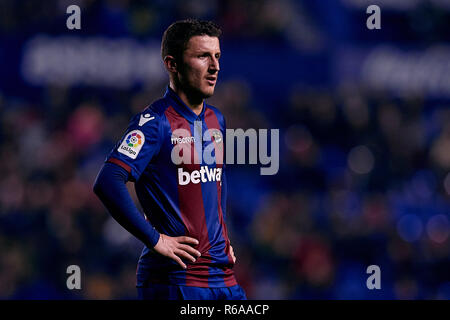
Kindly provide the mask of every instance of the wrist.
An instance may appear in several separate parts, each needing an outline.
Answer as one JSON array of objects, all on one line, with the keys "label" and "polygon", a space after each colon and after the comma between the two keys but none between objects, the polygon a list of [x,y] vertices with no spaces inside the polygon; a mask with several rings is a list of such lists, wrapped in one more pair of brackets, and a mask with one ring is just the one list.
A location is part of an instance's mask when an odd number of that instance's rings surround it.
[{"label": "wrist", "polygon": [[148,247],[150,248],[154,248],[162,239],[160,238],[162,237],[160,233],[155,230],[153,231],[155,231],[154,235],[152,235],[151,239],[150,239]]}]

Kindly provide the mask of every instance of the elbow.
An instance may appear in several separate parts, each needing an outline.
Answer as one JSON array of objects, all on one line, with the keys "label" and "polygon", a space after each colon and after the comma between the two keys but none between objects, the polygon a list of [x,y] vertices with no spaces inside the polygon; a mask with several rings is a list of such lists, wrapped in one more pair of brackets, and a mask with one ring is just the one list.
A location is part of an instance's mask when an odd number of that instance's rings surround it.
[{"label": "elbow", "polygon": [[99,188],[100,188],[97,180],[96,180],[93,185],[92,190],[97,196],[99,192]]},{"label": "elbow", "polygon": [[106,196],[104,195],[109,195],[113,192],[118,189],[127,182],[127,177],[128,173],[123,169],[115,165],[110,164],[106,163],[100,171],[92,187],[93,192],[99,197]]},{"label": "elbow", "polygon": [[94,193],[95,194],[98,196],[100,193],[100,189],[101,189],[100,185],[97,180],[96,181],[93,186],[92,189],[92,190]]},{"label": "elbow", "polygon": [[92,187],[92,191],[98,196],[100,196],[102,192],[102,179],[101,172],[100,172],[95,181]]}]

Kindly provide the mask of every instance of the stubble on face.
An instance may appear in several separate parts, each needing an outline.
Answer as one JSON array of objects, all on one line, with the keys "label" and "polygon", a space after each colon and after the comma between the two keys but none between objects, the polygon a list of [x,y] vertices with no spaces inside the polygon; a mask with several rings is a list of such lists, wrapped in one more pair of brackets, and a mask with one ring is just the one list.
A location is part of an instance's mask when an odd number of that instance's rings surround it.
[{"label": "stubble on face", "polygon": [[183,54],[183,62],[179,72],[179,83],[187,97],[194,100],[202,100],[213,95],[218,75],[220,54],[220,45],[218,37],[212,37],[205,35],[200,36],[195,36],[190,39]]}]

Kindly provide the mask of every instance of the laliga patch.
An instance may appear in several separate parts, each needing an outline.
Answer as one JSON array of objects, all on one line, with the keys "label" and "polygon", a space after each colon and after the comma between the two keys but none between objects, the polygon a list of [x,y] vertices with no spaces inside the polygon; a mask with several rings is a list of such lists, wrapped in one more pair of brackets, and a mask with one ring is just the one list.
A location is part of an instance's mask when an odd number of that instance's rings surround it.
[{"label": "laliga patch", "polygon": [[125,138],[122,142],[117,151],[135,160],[140,151],[145,141],[145,137],[143,133],[139,130],[133,130],[127,134]]}]

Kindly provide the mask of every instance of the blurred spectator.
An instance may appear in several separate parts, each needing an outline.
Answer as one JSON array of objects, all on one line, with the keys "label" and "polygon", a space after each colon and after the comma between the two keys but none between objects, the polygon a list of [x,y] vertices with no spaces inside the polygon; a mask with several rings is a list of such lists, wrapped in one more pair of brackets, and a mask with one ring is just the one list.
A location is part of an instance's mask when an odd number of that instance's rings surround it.
[{"label": "blurred spectator", "polygon": [[[411,96],[356,85],[336,86],[323,84],[319,75],[314,83],[305,85],[301,73],[289,84],[266,86],[260,80],[269,73],[262,64],[254,74],[240,65],[240,47],[261,42],[278,55],[270,58],[265,52],[251,53],[256,65],[260,59],[283,59],[284,50],[293,49],[300,62],[308,61],[305,56],[317,54],[326,65],[337,58],[335,45],[357,45],[359,40],[368,46],[379,41],[448,41],[447,25],[449,10],[433,1],[427,6],[398,8],[386,16],[386,22],[398,26],[395,17],[417,21],[423,12],[444,17],[409,32],[380,33],[378,38],[363,39],[353,18],[357,6],[355,1],[333,2],[333,12],[319,12],[326,6],[302,1],[168,1],[106,1],[77,1],[83,10],[80,37],[88,35],[140,39],[160,39],[162,31],[174,20],[191,16],[217,20],[224,28],[223,48],[231,48],[228,65],[237,64],[239,73],[222,70],[216,93],[208,102],[223,110],[229,128],[280,128],[280,172],[274,177],[263,177],[251,166],[230,166],[230,185],[227,216],[233,246],[237,257],[236,276],[250,299],[450,299],[450,103],[447,98],[434,99],[421,92]],[[129,119],[162,93],[166,84],[162,78],[131,85],[127,89],[102,86],[51,84],[34,86],[2,74],[0,82],[0,299],[135,299],[135,266],[143,245],[123,231],[91,192],[93,182],[106,154],[121,137]],[[37,33],[72,35],[65,29],[65,1],[7,1],[0,2],[0,36],[5,45],[20,47],[26,38]],[[82,269],[82,291],[70,292],[65,285],[67,267],[77,263]],[[369,291],[365,286],[367,265],[379,265],[382,273],[382,292]],[[280,75],[290,71],[292,61],[285,60]],[[308,73],[314,73],[315,66],[300,66]],[[323,21],[325,16],[334,18],[329,23]]]}]

